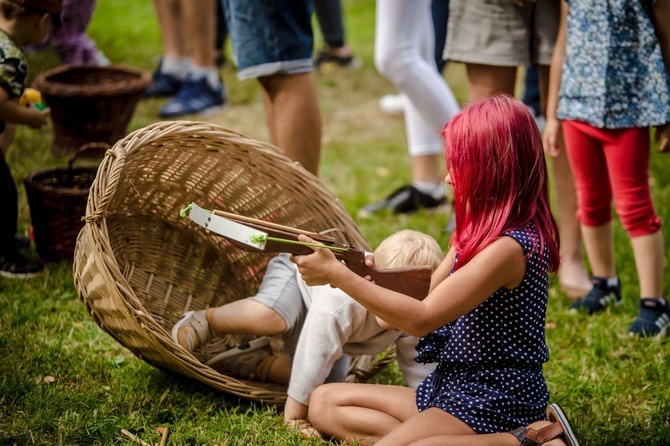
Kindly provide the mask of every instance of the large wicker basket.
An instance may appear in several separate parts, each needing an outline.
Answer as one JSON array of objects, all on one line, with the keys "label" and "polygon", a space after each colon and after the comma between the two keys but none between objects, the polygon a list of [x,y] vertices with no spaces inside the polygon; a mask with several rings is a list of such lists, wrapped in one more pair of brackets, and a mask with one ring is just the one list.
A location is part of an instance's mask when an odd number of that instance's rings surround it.
[{"label": "large wicker basket", "polygon": [[[189,354],[172,341],[169,331],[185,310],[217,306],[255,294],[271,254],[254,253],[239,249],[221,237],[207,232],[186,218],[180,218],[179,211],[192,201],[205,208],[223,210],[295,227],[319,231],[336,227],[346,233],[351,243],[363,249],[369,249],[368,243],[337,199],[311,174],[279,153],[276,148],[211,124],[178,121],[155,124],[130,134],[108,151],[90,191],[86,212],[86,223],[78,238],[73,269],[75,284],[81,298],[100,327],[139,357],[151,364],[194,378],[219,390],[265,403],[281,404],[286,397],[284,386],[237,379],[220,374],[203,363],[216,353],[249,340],[238,335],[220,338]],[[360,357],[353,362],[349,381],[365,381],[390,361],[394,355],[390,353],[380,358]],[[275,338],[273,348],[281,350],[281,343]]]},{"label": "large wicker basket", "polygon": [[150,75],[138,70],[120,65],[103,67],[70,65],[58,67],[40,74],[33,84],[42,94],[44,100],[51,110],[54,132],[52,150],[58,154],[67,153],[88,142],[104,142],[112,145],[126,135],[128,125],[138,102],[144,91],[151,83]]}]

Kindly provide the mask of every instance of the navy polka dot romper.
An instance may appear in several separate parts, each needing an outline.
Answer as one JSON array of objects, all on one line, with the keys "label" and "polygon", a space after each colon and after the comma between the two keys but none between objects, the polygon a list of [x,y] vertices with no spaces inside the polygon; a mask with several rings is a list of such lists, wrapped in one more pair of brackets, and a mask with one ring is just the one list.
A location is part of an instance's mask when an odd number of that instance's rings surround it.
[{"label": "navy polka dot romper", "polygon": [[415,361],[425,363],[438,362],[436,369],[416,389],[416,399],[419,412],[431,407],[440,408],[463,421],[478,433],[506,432],[545,418],[549,394],[542,372],[542,365],[549,357],[544,332],[548,294],[548,252],[540,257],[538,234],[532,224],[521,229],[504,233],[520,243],[528,259],[526,274],[521,284],[513,290],[500,289],[472,311],[453,322],[421,338],[417,347],[418,355]]}]

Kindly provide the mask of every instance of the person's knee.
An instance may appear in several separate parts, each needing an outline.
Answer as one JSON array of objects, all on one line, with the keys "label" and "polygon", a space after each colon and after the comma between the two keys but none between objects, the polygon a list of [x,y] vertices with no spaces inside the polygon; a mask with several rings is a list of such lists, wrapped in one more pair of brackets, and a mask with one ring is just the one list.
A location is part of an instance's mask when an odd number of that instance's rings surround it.
[{"label": "person's knee", "polygon": [[404,57],[401,52],[381,52],[376,54],[374,59],[376,70],[396,85],[402,85],[406,80],[410,78],[409,71],[412,67],[412,63],[417,63],[412,58]]},{"label": "person's knee", "polygon": [[325,384],[318,387],[312,392],[309,403],[308,414],[310,422],[319,432],[328,434],[332,433],[331,428],[334,421],[333,410],[337,403],[335,387],[334,385]]}]

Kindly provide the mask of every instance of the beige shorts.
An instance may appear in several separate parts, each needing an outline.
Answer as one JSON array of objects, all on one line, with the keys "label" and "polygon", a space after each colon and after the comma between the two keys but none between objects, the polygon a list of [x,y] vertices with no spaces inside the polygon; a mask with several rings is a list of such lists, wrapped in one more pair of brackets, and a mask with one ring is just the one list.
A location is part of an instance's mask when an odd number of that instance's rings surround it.
[{"label": "beige shorts", "polygon": [[560,0],[539,0],[535,3],[526,0],[523,7],[516,6],[511,0],[451,0],[450,5],[446,44],[443,57],[451,61],[500,66],[549,65],[556,39],[560,17]]}]

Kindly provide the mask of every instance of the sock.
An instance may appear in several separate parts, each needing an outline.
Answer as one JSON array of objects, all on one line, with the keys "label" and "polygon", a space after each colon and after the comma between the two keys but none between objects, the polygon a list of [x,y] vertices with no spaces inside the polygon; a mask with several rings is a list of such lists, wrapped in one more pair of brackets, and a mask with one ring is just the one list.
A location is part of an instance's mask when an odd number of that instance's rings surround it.
[{"label": "sock", "polygon": [[445,188],[444,183],[435,183],[420,181],[413,181],[412,184],[415,188],[424,193],[430,195],[434,198],[439,199],[445,197]]},{"label": "sock", "polygon": [[191,65],[191,60],[187,58],[178,58],[167,56],[163,56],[161,63],[161,71],[166,74],[169,74],[180,80],[185,80],[189,72]]},{"label": "sock", "polygon": [[205,316],[208,323],[210,333],[216,338],[225,336],[226,334],[217,329],[215,321],[215,313],[218,307],[210,307],[205,312]]},{"label": "sock", "polygon": [[206,79],[208,84],[214,89],[219,89],[221,85],[221,79],[218,70],[215,66],[209,67],[204,67],[193,65],[190,70],[190,75],[193,80],[198,80],[204,78]]},{"label": "sock", "polygon": [[265,382],[268,380],[268,376],[273,364],[280,357],[277,355],[270,355],[262,360],[258,365],[254,371],[253,376],[256,379]]},{"label": "sock", "polygon": [[619,283],[619,281],[618,277],[614,276],[616,277],[607,278],[607,286],[611,288],[613,287],[617,287]]}]

